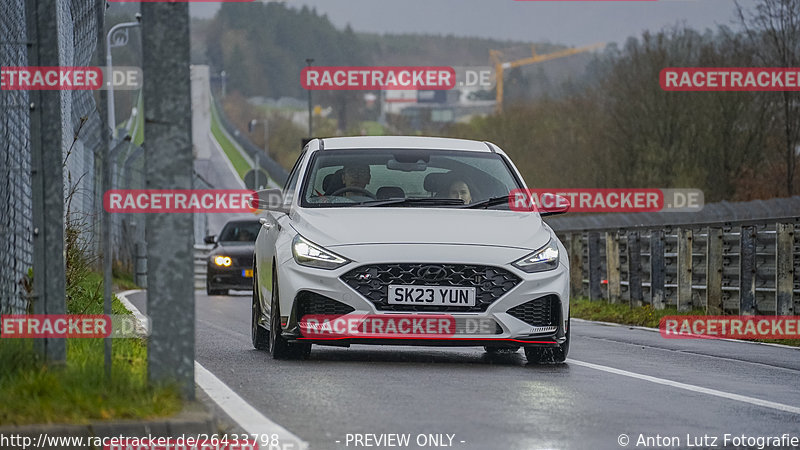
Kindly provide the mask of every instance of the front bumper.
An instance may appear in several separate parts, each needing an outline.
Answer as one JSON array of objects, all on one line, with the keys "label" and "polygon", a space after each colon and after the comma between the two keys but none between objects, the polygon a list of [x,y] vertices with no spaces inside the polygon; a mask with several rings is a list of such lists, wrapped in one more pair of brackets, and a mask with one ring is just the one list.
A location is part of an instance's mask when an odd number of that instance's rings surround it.
[{"label": "front bumper", "polygon": [[246,290],[251,290],[253,286],[253,280],[252,276],[246,278],[243,274],[246,269],[252,271],[252,267],[221,267],[209,262],[207,268],[207,280],[208,286],[212,289],[223,289]]},{"label": "front bumper", "polygon": [[[352,344],[449,346],[489,346],[508,347],[531,346],[557,346],[566,340],[567,319],[569,315],[569,269],[563,260],[555,270],[531,274],[526,273],[509,264],[528,253],[525,249],[487,248],[481,250],[481,265],[497,267],[516,275],[520,280],[516,285],[486,307],[485,311],[471,312],[395,311],[382,310],[343,280],[342,276],[357,267],[382,263],[382,261],[352,262],[336,270],[326,270],[300,266],[290,257],[280,262],[277,273],[280,290],[280,310],[289,313],[280,319],[285,325],[283,336],[290,341],[300,341],[318,344],[346,346]],[[391,317],[397,314],[409,315],[444,314],[451,316],[456,320],[493,320],[498,327],[490,333],[476,333],[462,332],[451,336],[426,338],[400,336],[319,338],[304,335],[301,331],[296,300],[303,290],[349,306],[349,315],[367,315],[373,317]],[[345,252],[341,247],[334,250],[354,261],[367,261],[366,256],[373,254],[382,254],[386,263],[464,264],[464,254],[451,246],[442,246],[437,250],[427,246],[402,245],[402,254],[360,247],[357,252]],[[544,297],[556,299],[551,326],[545,328],[528,323],[509,313],[513,308]],[[420,260],[419,254],[436,255],[436,259]],[[265,290],[261,295],[269,299],[269,292]]]}]

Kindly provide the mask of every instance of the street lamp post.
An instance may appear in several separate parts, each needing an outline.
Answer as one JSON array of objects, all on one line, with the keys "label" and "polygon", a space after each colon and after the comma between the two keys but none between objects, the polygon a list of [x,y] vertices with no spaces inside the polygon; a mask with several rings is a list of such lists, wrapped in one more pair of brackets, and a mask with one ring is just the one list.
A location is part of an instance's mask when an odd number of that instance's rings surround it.
[{"label": "street lamp post", "polygon": [[107,85],[107,113],[108,125],[111,129],[112,139],[116,139],[117,134],[114,104],[113,74],[112,71],[112,48],[125,46],[128,42],[129,34],[129,29],[141,26],[141,14],[136,13],[136,22],[128,22],[117,24],[110,29],[106,37],[106,76],[110,79],[106,81]]},{"label": "street lamp post", "polygon": [[[267,118],[263,119],[264,120],[252,119],[249,123],[249,131],[252,133],[257,123],[262,123],[264,130],[264,152],[269,158],[269,145],[268,141],[269,133],[269,123]],[[257,189],[259,186],[260,158],[260,154],[258,151],[255,156],[254,166],[254,184]]]},{"label": "street lamp post", "polygon": [[[312,94],[310,89],[307,89],[308,95],[308,137],[309,139],[313,138],[312,113]],[[314,62],[314,58],[309,58],[305,60],[308,67],[311,67],[312,63]]]}]

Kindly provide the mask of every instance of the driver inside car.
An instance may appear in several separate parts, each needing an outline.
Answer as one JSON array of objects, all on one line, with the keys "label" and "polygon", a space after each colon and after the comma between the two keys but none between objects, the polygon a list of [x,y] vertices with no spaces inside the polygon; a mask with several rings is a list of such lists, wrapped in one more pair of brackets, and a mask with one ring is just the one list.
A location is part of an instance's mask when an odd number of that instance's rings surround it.
[{"label": "driver inside car", "polygon": [[369,183],[371,179],[371,174],[369,165],[364,163],[353,163],[345,166],[342,175],[342,180],[345,188],[340,189],[341,195],[349,197],[363,197],[364,195],[365,188]]}]

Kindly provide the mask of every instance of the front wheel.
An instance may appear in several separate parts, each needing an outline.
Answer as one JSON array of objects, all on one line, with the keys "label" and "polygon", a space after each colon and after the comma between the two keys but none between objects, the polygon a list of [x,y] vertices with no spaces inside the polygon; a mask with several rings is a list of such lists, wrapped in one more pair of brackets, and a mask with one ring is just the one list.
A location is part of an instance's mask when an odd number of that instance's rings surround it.
[{"label": "front wheel", "polygon": [[571,328],[570,318],[568,318],[567,324],[566,341],[557,347],[525,347],[525,355],[529,362],[534,363],[543,363],[547,362],[560,363],[564,363],[569,352]]},{"label": "front wheel", "polygon": [[289,343],[281,334],[282,328],[280,318],[280,314],[278,298],[279,290],[278,292],[277,274],[273,271],[272,281],[269,342],[269,351],[273,359],[304,359],[310,354],[311,348],[311,344],[303,343]]}]

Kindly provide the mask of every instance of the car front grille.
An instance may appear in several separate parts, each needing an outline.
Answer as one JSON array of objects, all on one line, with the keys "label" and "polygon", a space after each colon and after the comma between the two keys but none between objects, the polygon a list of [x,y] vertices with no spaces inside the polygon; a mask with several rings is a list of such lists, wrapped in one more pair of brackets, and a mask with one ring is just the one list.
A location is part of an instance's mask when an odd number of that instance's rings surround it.
[{"label": "car front grille", "polygon": [[296,297],[297,318],[301,318],[307,315],[345,315],[355,310],[350,306],[319,294],[304,290],[299,292]]},{"label": "car front grille", "polygon": [[[490,266],[462,264],[395,263],[366,265],[354,269],[341,276],[342,280],[374,304],[379,311],[424,311],[447,312],[483,312],[494,302],[511,290],[521,281],[519,277],[504,269]],[[472,287],[476,288],[476,305],[470,307],[417,305],[400,305],[388,304],[388,285],[416,285]]]},{"label": "car front grille", "polygon": [[553,327],[558,326],[558,322],[560,303],[559,298],[555,295],[548,295],[543,297],[532,300],[517,306],[508,310],[507,313],[512,316],[535,327]]}]

